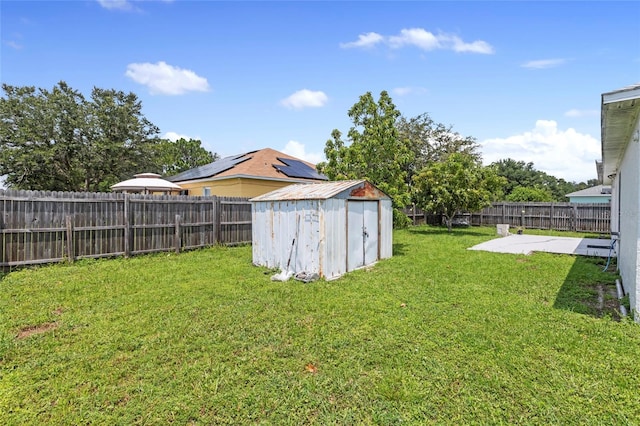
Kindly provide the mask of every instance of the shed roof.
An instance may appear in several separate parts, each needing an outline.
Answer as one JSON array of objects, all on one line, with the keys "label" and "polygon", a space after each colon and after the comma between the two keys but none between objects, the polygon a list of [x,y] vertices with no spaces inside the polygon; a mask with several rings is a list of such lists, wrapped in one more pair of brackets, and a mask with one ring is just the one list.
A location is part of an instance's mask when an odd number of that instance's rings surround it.
[{"label": "shed roof", "polygon": [[348,191],[351,197],[375,199],[390,199],[387,195],[370,183],[364,180],[348,180],[346,181],[339,181],[309,184],[296,184],[287,186],[253,198],[249,201],[275,201],[296,200],[317,199],[321,200],[331,198]]},{"label": "shed roof", "polygon": [[162,179],[160,175],[152,173],[143,173],[139,174],[136,174],[134,178],[123,181],[111,186],[112,191],[141,191],[164,192],[179,191],[183,189],[180,186],[172,182]]},{"label": "shed roof", "polygon": [[315,165],[297,158],[269,148],[226,157],[203,166],[197,167],[168,178],[171,182],[181,182],[211,178],[221,179],[235,177],[246,177],[288,180],[296,182],[303,182],[308,181],[312,182],[329,180],[326,176],[321,174],[316,171]]},{"label": "shed roof", "polygon": [[607,185],[598,185],[593,187],[588,188],[578,191],[566,194],[567,197],[611,197],[611,186]]}]

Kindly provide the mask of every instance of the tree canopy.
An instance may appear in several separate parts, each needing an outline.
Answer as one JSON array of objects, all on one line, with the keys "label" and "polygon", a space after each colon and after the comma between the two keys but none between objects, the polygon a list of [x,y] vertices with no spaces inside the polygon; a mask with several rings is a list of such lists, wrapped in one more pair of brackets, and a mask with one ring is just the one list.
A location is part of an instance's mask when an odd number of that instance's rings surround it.
[{"label": "tree canopy", "polygon": [[173,144],[158,138],[159,129],[143,115],[141,102],[135,94],[109,89],[93,88],[89,100],[62,81],[50,90],[32,87],[19,87],[2,84],[3,95],[0,99],[0,175],[6,175],[6,185],[16,189],[52,190],[61,191],[109,191],[111,185],[142,172],[168,172],[185,167],[211,161],[213,155],[201,148],[199,141],[186,141]]},{"label": "tree canopy", "polygon": [[427,211],[442,214],[446,221],[449,231],[451,231],[453,219],[457,213],[478,211],[489,205],[496,197],[505,183],[505,179],[497,175],[493,167],[483,167],[472,155],[461,153],[453,153],[440,162],[434,162],[422,169],[414,178],[415,185],[414,189],[418,205]]},{"label": "tree canopy", "polygon": [[426,112],[415,117],[409,118],[401,116],[396,123],[400,137],[409,141],[409,146],[413,153],[413,160],[407,164],[407,173],[410,184],[411,178],[423,168],[435,162],[443,162],[450,154],[457,153],[469,154],[476,162],[481,160],[480,148],[475,138],[471,137],[465,137],[454,131],[452,126],[448,126],[434,121]]},{"label": "tree canopy", "polygon": [[332,130],[331,138],[327,142],[324,150],[327,161],[317,165],[318,170],[333,180],[358,179],[366,179],[378,187],[392,198],[394,210],[394,225],[399,226],[407,225],[408,218],[400,210],[410,203],[409,187],[406,181],[406,165],[414,158],[407,139],[401,137],[395,124],[400,114],[387,92],[382,91],[377,102],[369,91],[360,97],[359,101],[347,112],[353,123],[347,135],[349,144],[342,140],[342,133],[336,129]]},{"label": "tree canopy", "polygon": [[549,202],[553,201],[553,197],[550,191],[546,189],[537,187],[528,187],[518,186],[512,190],[510,194],[506,197],[506,201],[517,202]]},{"label": "tree canopy", "polygon": [[219,155],[206,150],[202,145],[200,140],[181,138],[175,141],[163,139],[159,145],[160,158],[161,162],[161,171],[163,175],[171,176],[196,167],[210,163],[219,159]]},{"label": "tree canopy", "polygon": [[[505,200],[510,201],[535,201],[522,199],[529,197],[539,197],[546,193],[551,194],[551,199],[545,201],[568,201],[566,194],[600,184],[597,179],[592,179],[584,183],[567,182],[566,180],[552,176],[544,172],[535,169],[532,162],[527,163],[509,158],[492,163],[499,175],[506,178],[506,183],[504,189]],[[513,196],[510,195],[517,189],[515,188],[527,188],[527,195],[521,189]]]}]

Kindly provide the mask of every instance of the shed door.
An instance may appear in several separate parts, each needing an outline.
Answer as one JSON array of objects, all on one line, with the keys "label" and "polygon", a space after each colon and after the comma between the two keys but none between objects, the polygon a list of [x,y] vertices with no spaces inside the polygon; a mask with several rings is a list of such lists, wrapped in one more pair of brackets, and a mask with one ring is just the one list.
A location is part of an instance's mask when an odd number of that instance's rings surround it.
[{"label": "shed door", "polygon": [[359,267],[370,264],[376,261],[378,257],[378,201],[348,201],[348,271],[353,270]]}]

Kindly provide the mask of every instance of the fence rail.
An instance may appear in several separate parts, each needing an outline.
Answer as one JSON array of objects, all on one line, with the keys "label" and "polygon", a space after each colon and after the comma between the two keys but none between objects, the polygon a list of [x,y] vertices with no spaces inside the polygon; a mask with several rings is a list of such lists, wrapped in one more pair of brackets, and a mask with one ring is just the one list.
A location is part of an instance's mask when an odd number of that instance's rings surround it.
[{"label": "fence rail", "polygon": [[251,242],[251,205],[247,198],[167,196],[105,193],[74,193],[64,192],[0,190],[0,267],[10,267],[88,258],[123,256],[165,251],[181,251],[218,244],[230,244],[247,243]]},{"label": "fence rail", "polygon": [[[552,203],[515,203],[504,202],[495,203],[479,212],[470,213],[470,224],[476,226],[489,226],[499,224],[508,224],[515,227],[583,232],[610,233],[611,208],[609,204]],[[405,212],[415,224],[425,223],[430,224],[442,224],[442,216],[427,214],[419,208],[405,208]]]}]

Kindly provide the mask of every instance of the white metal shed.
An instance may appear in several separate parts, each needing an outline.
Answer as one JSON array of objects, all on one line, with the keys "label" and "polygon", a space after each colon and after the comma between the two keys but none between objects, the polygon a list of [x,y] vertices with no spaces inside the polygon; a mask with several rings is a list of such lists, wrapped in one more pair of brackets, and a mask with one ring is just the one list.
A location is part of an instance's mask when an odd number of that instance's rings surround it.
[{"label": "white metal shed", "polygon": [[392,254],[392,206],[390,197],[368,182],[361,180],[353,180],[311,184],[291,185],[251,199],[252,203],[252,223],[253,263],[260,266],[310,274],[315,273],[327,279],[338,278],[346,272],[374,263],[379,259],[390,258]]}]

